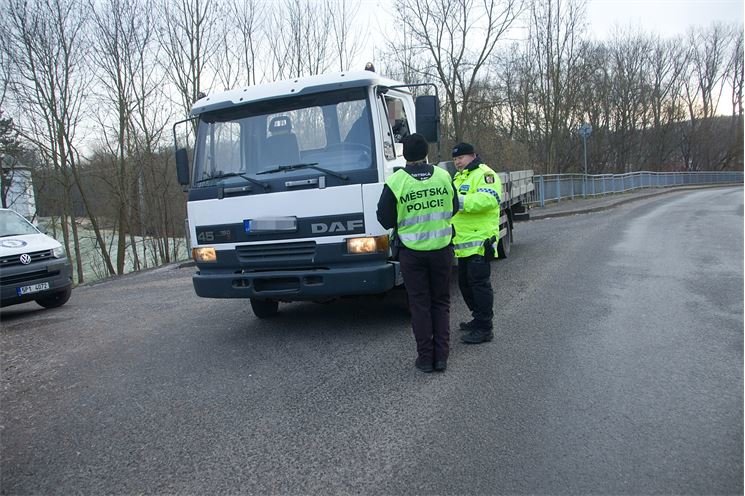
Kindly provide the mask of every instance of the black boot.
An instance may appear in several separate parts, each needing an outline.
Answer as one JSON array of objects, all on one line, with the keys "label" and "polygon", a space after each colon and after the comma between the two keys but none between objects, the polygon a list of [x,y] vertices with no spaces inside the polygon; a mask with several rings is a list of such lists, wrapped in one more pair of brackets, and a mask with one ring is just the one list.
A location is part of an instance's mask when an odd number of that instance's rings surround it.
[{"label": "black boot", "polygon": [[422,372],[426,373],[430,373],[434,371],[433,363],[431,359],[425,359],[417,358],[415,362],[415,367]]},{"label": "black boot", "polygon": [[461,322],[459,325],[460,330],[465,331],[472,331],[481,329],[485,329],[492,330],[492,322],[482,322],[474,319],[467,322]]},{"label": "black boot", "polygon": [[491,341],[494,337],[491,329],[475,329],[470,332],[462,337],[461,341],[466,344],[478,344]]}]

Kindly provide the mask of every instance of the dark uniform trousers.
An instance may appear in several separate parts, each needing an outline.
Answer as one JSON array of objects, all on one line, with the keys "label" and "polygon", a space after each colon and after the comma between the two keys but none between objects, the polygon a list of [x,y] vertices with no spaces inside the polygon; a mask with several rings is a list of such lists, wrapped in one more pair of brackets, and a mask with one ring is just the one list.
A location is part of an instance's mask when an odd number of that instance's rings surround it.
[{"label": "dark uniform trousers", "polygon": [[441,249],[432,251],[417,251],[402,247],[399,254],[400,265],[408,297],[413,329],[419,358],[428,361],[447,360],[449,355],[449,338],[450,280],[453,253],[451,245]]},{"label": "dark uniform trousers", "polygon": [[493,317],[493,302],[494,298],[490,278],[490,263],[483,255],[474,255],[458,259],[458,279],[459,287],[467,306],[472,313],[473,319],[486,328],[491,329]]}]

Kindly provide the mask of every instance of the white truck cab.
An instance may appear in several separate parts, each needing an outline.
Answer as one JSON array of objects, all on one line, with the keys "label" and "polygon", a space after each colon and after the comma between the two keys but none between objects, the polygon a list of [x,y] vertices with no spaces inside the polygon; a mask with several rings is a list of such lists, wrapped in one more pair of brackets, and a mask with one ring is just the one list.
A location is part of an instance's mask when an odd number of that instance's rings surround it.
[{"label": "white truck cab", "polygon": [[341,296],[383,293],[402,283],[397,262],[390,259],[389,234],[376,220],[376,206],[386,177],[405,164],[400,141],[408,134],[418,132],[434,143],[439,135],[439,104],[436,96],[419,96],[415,103],[409,86],[368,71],[320,75],[248,87],[203,97],[194,104],[190,119],[174,125],[174,136],[178,126],[192,122],[197,133],[190,165],[186,148],[175,147],[179,182],[188,190],[188,234],[197,270],[192,280],[198,296],[216,298],[249,298],[256,316],[264,318],[276,314],[279,301],[322,300]]},{"label": "white truck cab", "polygon": [[60,307],[69,300],[72,288],[72,267],[61,244],[53,238],[41,232],[21,215],[10,209],[0,208],[0,306],[5,306],[33,301],[46,308]]}]

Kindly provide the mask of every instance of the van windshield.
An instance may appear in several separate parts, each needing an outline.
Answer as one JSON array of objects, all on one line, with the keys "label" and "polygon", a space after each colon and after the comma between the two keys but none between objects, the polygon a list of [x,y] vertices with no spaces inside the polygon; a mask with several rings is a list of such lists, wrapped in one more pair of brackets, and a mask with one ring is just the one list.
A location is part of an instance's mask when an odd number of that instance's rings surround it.
[{"label": "van windshield", "polygon": [[38,234],[41,232],[20,215],[11,210],[0,210],[0,237],[4,237],[17,235],[34,234]]},{"label": "van windshield", "polygon": [[282,177],[324,173],[342,173],[375,168],[372,119],[366,88],[354,88],[250,103],[242,106],[203,114],[198,124],[193,177],[193,186],[197,188],[226,183],[265,181],[277,176]]}]

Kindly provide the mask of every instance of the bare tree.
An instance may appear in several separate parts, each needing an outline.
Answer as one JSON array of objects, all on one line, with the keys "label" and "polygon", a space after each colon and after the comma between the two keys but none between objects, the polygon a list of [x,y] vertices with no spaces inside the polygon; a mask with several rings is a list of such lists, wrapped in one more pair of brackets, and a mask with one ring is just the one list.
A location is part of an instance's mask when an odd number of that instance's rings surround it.
[{"label": "bare tree", "polygon": [[648,96],[646,83],[648,60],[648,54],[651,50],[646,36],[639,32],[634,33],[618,31],[610,46],[613,99],[611,129],[613,137],[611,145],[613,161],[617,172],[632,172],[640,162],[640,131],[646,128],[646,114],[647,106],[645,100]]},{"label": "bare tree", "polygon": [[611,162],[610,152],[611,126],[614,102],[613,91],[613,75],[610,62],[611,58],[609,49],[604,43],[585,43],[581,51],[581,68],[579,77],[582,82],[581,90],[578,94],[577,108],[583,120],[592,126],[592,134],[587,141],[588,167],[588,173],[594,173],[602,172],[608,169]]},{"label": "bare tree", "polygon": [[432,66],[431,71],[444,89],[452,126],[453,141],[460,141],[469,132],[474,131],[479,116],[469,114],[471,98],[479,80],[480,73],[491,57],[497,44],[522,11],[522,0],[485,0],[478,2],[471,0],[396,0],[395,8],[401,15],[406,35],[412,36],[412,45],[419,56],[424,56],[431,60]]},{"label": "bare tree", "polygon": [[[180,189],[176,184],[178,194],[172,194],[175,176],[160,151],[165,141],[169,139],[167,146],[170,151],[171,146],[170,139],[165,137],[166,130],[178,112],[170,103],[168,96],[163,94],[162,88],[165,75],[156,69],[160,45],[150,42],[148,50],[138,54],[141,60],[137,65],[138,70],[132,74],[134,81],[135,106],[132,111],[130,122],[130,160],[137,165],[137,191],[136,216],[139,227],[138,232],[143,236],[152,237],[154,245],[169,244],[168,237],[180,232],[183,227],[182,221],[185,216],[185,204]],[[149,262],[148,251],[148,243],[143,243],[143,253],[142,262],[146,268]],[[161,258],[158,250],[152,250],[153,262],[157,265],[159,261],[168,262],[170,258]],[[177,230],[169,220],[176,217],[169,213],[178,210]]]},{"label": "bare tree", "polygon": [[[22,126],[24,136],[37,147],[45,162],[51,164],[62,182],[64,194],[62,209],[63,236],[66,249],[70,253],[68,218],[71,222],[78,280],[82,282],[84,278],[77,227],[73,214],[71,195],[73,187],[77,185],[81,200],[89,216],[98,244],[104,246],[102,235],[81,182],[78,168],[80,161],[77,133],[80,125],[89,83],[87,42],[85,35],[87,8],[78,0],[10,0],[3,8],[3,24],[5,48],[13,70],[12,91],[24,118]],[[110,262],[108,269],[113,272]]]},{"label": "bare tree", "polygon": [[329,56],[330,50],[329,34],[332,30],[331,23],[332,16],[328,10],[330,4],[322,4],[309,0],[286,0],[270,13],[268,31],[273,34],[267,39],[271,55],[271,64],[270,75],[272,79],[282,79],[319,74],[327,70],[330,66]]},{"label": "bare tree", "polygon": [[[3,208],[8,208],[8,195],[14,176],[17,156],[21,148],[18,132],[12,118],[4,117],[3,109],[11,77],[9,55],[6,50],[0,50],[0,201]],[[6,29],[0,29],[0,45],[7,46],[9,41],[4,38],[9,34]]]},{"label": "bare tree", "polygon": [[578,86],[579,62],[579,40],[584,26],[585,0],[535,0],[532,5],[529,41],[532,62],[536,67],[536,94],[541,116],[540,131],[543,142],[543,161],[546,171],[560,173],[562,169],[559,159],[559,149],[562,142],[567,142],[570,138],[570,130],[576,127],[577,122],[572,120]]},{"label": "bare tree", "polygon": [[651,134],[647,136],[649,140],[651,149],[648,165],[658,169],[670,163],[675,146],[672,136],[676,131],[677,123],[684,118],[680,97],[682,85],[682,75],[687,63],[687,54],[683,45],[679,39],[662,40],[658,37],[652,41],[652,45],[650,53],[650,90],[649,105],[652,118],[652,127]]},{"label": "bare tree", "polygon": [[333,53],[337,56],[338,66],[340,71],[350,70],[351,62],[361,49],[367,33],[361,29],[355,29],[355,20],[359,12],[359,3],[352,5],[346,0],[326,0],[325,8],[331,17],[330,25],[332,30]]},{"label": "bare tree", "polygon": [[115,163],[111,177],[111,192],[116,204],[117,253],[116,264],[116,274],[124,274],[128,235],[135,264],[139,264],[135,243],[133,227],[138,223],[137,208],[139,202],[138,181],[140,174],[138,162],[132,160],[133,140],[131,134],[133,127],[133,113],[137,105],[136,76],[141,73],[144,60],[141,55],[149,48],[151,27],[151,5],[134,0],[107,0],[98,6],[91,4],[94,20],[94,46],[97,52],[96,63],[100,72],[98,80],[102,90],[100,111],[106,116],[99,119],[101,135],[108,154]]},{"label": "bare tree", "polygon": [[221,11],[219,0],[160,0],[158,37],[166,62],[163,68],[169,80],[175,87],[181,102],[182,115],[188,115],[192,105],[198,98],[200,93],[205,87],[204,80],[207,75],[205,71],[212,57],[216,56],[219,47],[220,27],[217,19]]},{"label": "bare tree", "polygon": [[2,207],[7,209],[10,205],[8,195],[12,185],[16,177],[16,167],[18,163],[19,156],[23,149],[18,132],[12,118],[3,118],[3,111],[0,106],[0,198]]},{"label": "bare tree", "polygon": [[227,0],[226,7],[228,14],[222,20],[222,25],[219,29],[218,49],[215,57],[211,58],[208,62],[209,69],[215,74],[217,84],[221,85],[221,89],[227,89],[249,85],[256,84],[259,76],[258,64],[259,52],[262,46],[262,28],[266,14],[266,10],[260,8],[257,0]]},{"label": "bare tree", "polygon": [[745,73],[743,54],[743,33],[742,26],[735,26],[731,50],[731,58],[728,65],[728,69],[725,79],[731,90],[731,99],[732,111],[729,137],[730,135],[731,149],[730,155],[740,170],[743,166],[743,89]]},{"label": "bare tree", "polygon": [[712,141],[716,140],[713,118],[718,109],[723,89],[723,81],[726,75],[729,58],[727,54],[732,32],[721,24],[714,24],[706,29],[690,29],[688,38],[689,60],[689,70],[684,86],[684,94],[689,120],[687,129],[681,141],[681,147],[686,167],[690,170],[702,170],[720,166],[728,161],[729,157],[716,152],[716,147],[712,147]]}]

